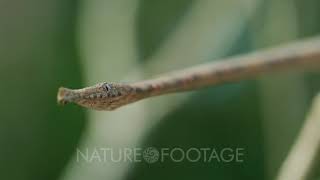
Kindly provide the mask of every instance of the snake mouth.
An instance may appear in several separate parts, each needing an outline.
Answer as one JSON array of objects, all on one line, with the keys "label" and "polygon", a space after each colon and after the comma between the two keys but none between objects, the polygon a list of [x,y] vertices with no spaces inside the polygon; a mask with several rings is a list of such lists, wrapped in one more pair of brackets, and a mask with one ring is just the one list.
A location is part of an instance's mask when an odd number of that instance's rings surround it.
[{"label": "snake mouth", "polygon": [[60,105],[64,105],[74,101],[75,93],[74,94],[73,90],[67,88],[61,87],[60,87],[58,91],[57,98],[57,103]]}]

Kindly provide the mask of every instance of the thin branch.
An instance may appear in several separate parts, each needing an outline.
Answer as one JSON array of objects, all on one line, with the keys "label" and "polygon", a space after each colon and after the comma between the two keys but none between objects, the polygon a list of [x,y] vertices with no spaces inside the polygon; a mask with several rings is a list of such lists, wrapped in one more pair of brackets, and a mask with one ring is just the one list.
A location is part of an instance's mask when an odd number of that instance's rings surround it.
[{"label": "thin branch", "polygon": [[201,88],[220,84],[228,82],[234,82],[246,79],[254,78],[262,74],[290,69],[296,69],[303,70],[310,69],[316,66],[320,65],[320,37],[306,40],[280,47],[256,52],[251,54],[238,56],[231,58],[205,64],[180,71],[173,72],[153,79],[132,83],[102,83],[86,88],[75,90],[64,88],[60,88],[58,94],[58,102],[62,104],[73,102],[82,106],[99,110],[112,110],[124,105],[146,98],[169,93],[193,90]]},{"label": "thin branch", "polygon": [[277,180],[308,180],[314,178],[315,172],[320,170],[315,168],[319,168],[320,146],[320,93],[315,99],[312,106],[311,111],[308,116],[301,130],[299,135],[289,154],[283,164],[278,175]]}]

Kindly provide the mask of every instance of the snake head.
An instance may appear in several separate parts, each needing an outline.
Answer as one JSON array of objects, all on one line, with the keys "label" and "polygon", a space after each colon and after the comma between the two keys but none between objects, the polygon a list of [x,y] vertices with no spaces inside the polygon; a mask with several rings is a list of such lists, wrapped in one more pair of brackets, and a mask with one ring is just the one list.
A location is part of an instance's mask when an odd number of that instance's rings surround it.
[{"label": "snake head", "polygon": [[128,103],[128,99],[132,88],[126,84],[114,83],[100,83],[93,86],[88,87],[80,89],[69,89],[63,87],[59,88],[57,99],[59,104],[75,103],[81,106],[98,110],[113,110],[123,105]]}]

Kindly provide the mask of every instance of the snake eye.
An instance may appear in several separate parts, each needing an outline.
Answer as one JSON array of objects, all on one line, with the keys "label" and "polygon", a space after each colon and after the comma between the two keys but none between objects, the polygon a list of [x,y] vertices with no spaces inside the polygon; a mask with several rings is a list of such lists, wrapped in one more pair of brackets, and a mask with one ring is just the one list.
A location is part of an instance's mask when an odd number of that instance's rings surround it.
[{"label": "snake eye", "polygon": [[103,83],[103,87],[106,91],[110,91],[111,89],[111,85],[107,83],[105,83],[104,85]]}]

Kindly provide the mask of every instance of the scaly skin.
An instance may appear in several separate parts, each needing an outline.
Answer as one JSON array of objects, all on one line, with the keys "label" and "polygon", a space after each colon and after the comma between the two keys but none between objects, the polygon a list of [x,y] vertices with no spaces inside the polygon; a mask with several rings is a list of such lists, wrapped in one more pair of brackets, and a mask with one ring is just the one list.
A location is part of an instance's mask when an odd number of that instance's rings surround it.
[{"label": "scaly skin", "polygon": [[133,98],[133,90],[131,87],[124,84],[114,83],[99,83],[99,84],[81,89],[74,90],[66,88],[61,87],[59,90],[57,99],[59,104],[75,103],[81,106],[98,110],[112,110],[128,102],[128,100]]},{"label": "scaly skin", "polygon": [[228,82],[234,82],[239,80],[252,78],[270,72],[291,69],[297,69],[302,70],[311,69],[320,65],[320,38],[314,38],[314,39],[302,41],[295,44],[283,47],[271,49],[216,62],[213,62],[162,76],[154,79],[132,83],[102,83],[81,89],[73,90],[61,87],[58,93],[58,101],[60,104],[75,103],[81,106],[98,110],[113,110],[121,106],[146,98],[169,93],[192,90]]}]

